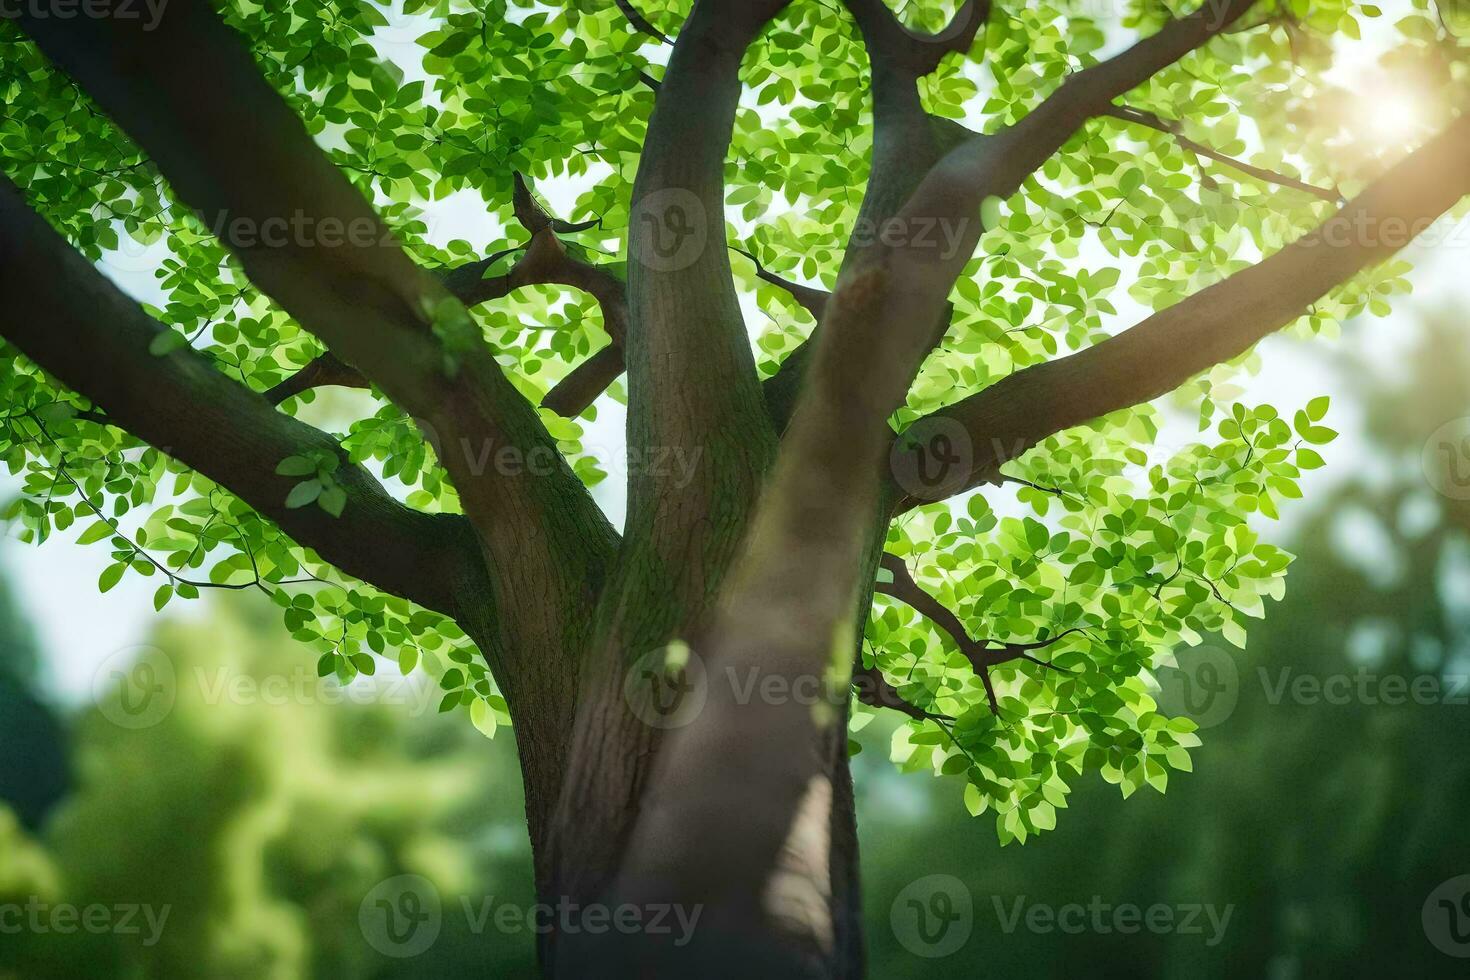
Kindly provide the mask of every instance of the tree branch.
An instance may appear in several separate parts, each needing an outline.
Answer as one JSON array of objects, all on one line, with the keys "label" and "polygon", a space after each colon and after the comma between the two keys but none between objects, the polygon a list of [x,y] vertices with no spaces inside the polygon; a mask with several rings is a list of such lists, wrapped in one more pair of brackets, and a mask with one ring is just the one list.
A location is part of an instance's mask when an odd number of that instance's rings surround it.
[{"label": "tree branch", "polygon": [[[467,539],[487,553],[488,588],[476,593],[463,621],[493,666],[516,719],[530,678],[574,675],[581,637],[590,629],[585,613],[617,549],[617,536],[530,404],[501,370],[473,319],[441,281],[409,259],[364,197],[331,162],[253,62],[247,48],[203,0],[172,0],[156,22],[116,17],[60,20],[24,9],[17,22],[149,155],[179,197],[214,230],[258,287],[411,415],[433,442],[474,528]],[[544,699],[574,698],[574,692],[531,688]],[[546,751],[554,758],[566,739],[552,730]],[[533,727],[556,713],[542,706]],[[507,451],[519,462],[512,467],[498,465]]]},{"label": "tree branch", "polygon": [[[945,493],[962,492],[994,477],[1001,465],[1058,432],[1158,397],[1212,366],[1238,357],[1260,340],[1297,319],[1314,302],[1355,275],[1396,253],[1470,192],[1470,117],[1468,113],[1389,171],[1315,230],[1258,264],[1209,287],[1093,347],[1019,372],[927,418],[951,420],[971,435],[975,452],[965,480],[946,483]],[[928,502],[900,495],[897,512]]]},{"label": "tree branch", "polygon": [[[495,262],[519,248],[503,250],[486,259],[451,269],[442,276],[447,287],[468,306],[497,299],[527,285],[558,284],[579,287],[599,300],[612,343],[598,351],[562,379],[543,397],[542,406],[570,419],[583,413],[625,370],[623,347],[627,323],[626,288],[624,282],[605,270],[573,258],[562,248],[544,248],[536,255],[537,243],[544,243],[546,229],[565,232],[583,230],[592,223],[570,224],[551,217],[536,205],[522,216],[522,226],[537,229],[529,254],[506,275],[486,279],[483,274]],[[362,375],[328,354],[314,362],[267,393],[276,403],[309,388],[337,385],[363,388],[369,385]],[[798,304],[819,320],[830,293],[785,279],[767,270],[751,252],[737,246],[730,247],[755,263],[759,278],[788,292]],[[522,176],[516,173],[517,187],[524,187]],[[784,426],[785,418],[772,418]]]},{"label": "tree branch", "polygon": [[[591,228],[596,222],[572,224],[553,217],[536,201],[523,175],[516,171],[514,207],[518,222],[532,235],[526,254],[507,275],[484,280],[480,290],[472,295],[476,303],[500,298],[528,285],[565,285],[588,293],[599,303],[610,344],[596,352],[561,380],[543,397],[542,406],[570,419],[583,413],[624,370],[623,348],[627,338],[628,316],[627,288],[623,280],[607,270],[572,256],[557,236]],[[461,278],[456,269],[447,280],[452,291]]]},{"label": "tree branch", "polygon": [[1248,10],[1255,0],[1209,0],[1190,14],[1176,19],[1115,57],[1072,75],[1034,110],[1000,134],[971,138],[947,154],[928,174],[899,214],[906,221],[960,220],[963,233],[955,247],[940,255],[912,245],[890,250],[888,261],[895,270],[902,269],[903,301],[911,318],[917,310],[937,307],[969,259],[984,229],[976,218],[986,197],[1008,198],[1020,188],[1022,182],[1067,142],[1087,120],[1105,111],[1111,102],[1218,35]]},{"label": "tree branch", "polygon": [[882,557],[880,567],[890,573],[894,579],[891,583],[879,582],[875,587],[876,591],[900,600],[928,619],[953,640],[957,648],[969,656],[972,649],[978,650],[979,646],[969,635],[959,617],[936,598],[916,583],[902,558],[886,552]]},{"label": "tree branch", "polygon": [[1071,672],[1033,656],[1030,651],[1046,648],[1073,634],[1086,631],[1084,627],[1072,627],[1044,640],[1021,643],[972,638],[957,615],[915,581],[903,560],[897,556],[885,552],[880,566],[891,574],[893,582],[879,582],[874,588],[878,592],[900,600],[928,619],[951,639],[955,646],[969,661],[977,676],[981,678],[993,713],[999,714],[998,702],[988,672],[989,668],[1019,659],[1034,663],[1046,669],[1065,674]]},{"label": "tree branch", "polygon": [[263,393],[263,397],[272,405],[277,405],[307,390],[330,386],[338,386],[362,389],[368,388],[370,384],[357,370],[344,363],[328,350],[315,358],[304,367]]},{"label": "tree branch", "polygon": [[531,242],[497,251],[483,259],[442,270],[436,272],[448,291],[457,298],[467,307],[473,307],[508,295],[515,288],[510,284],[513,277],[518,280],[524,274],[514,271],[528,261],[524,256],[512,267],[512,271],[499,276],[487,277],[488,270],[505,257],[518,251],[529,251]]},{"label": "tree branch", "polygon": [[1019,659],[1027,661],[1052,671],[1067,674],[1073,672],[1036,657],[1030,651],[1047,648],[1071,635],[1087,632],[1085,627],[1072,627],[1044,640],[1020,643],[990,640],[980,641],[989,647],[983,651],[983,662],[988,666],[996,666]]},{"label": "tree branch", "polygon": [[631,0],[615,0],[616,5],[623,12],[635,29],[654,38],[661,43],[666,44],[671,43],[669,38],[650,23],[634,6]]},{"label": "tree branch", "polygon": [[[628,247],[630,332],[625,347],[629,394],[628,435],[630,453],[653,448],[692,461],[693,473],[677,476],[655,467],[638,468],[629,476],[627,538],[642,543],[623,559],[631,563],[702,548],[713,532],[709,514],[746,514],[774,454],[774,440],[732,276],[724,217],[724,168],[741,92],[739,69],[745,51],[788,0],[697,0],[677,39],[657,96],[633,190]],[[734,549],[727,529],[720,532],[718,548]],[[675,588],[700,591],[704,585],[692,580]]]},{"label": "tree branch", "polygon": [[1125,106],[1110,105],[1102,114],[1126,122],[1147,127],[1170,136],[1184,149],[1198,156],[1213,160],[1263,182],[1295,189],[1333,203],[1341,203],[1344,199],[1337,189],[1322,188],[1280,173],[1252,165],[1228,156],[1183,135],[1179,123],[1165,120],[1153,113]]},{"label": "tree branch", "polygon": [[[446,288],[468,307],[503,298],[519,289],[534,285],[566,285],[586,292],[598,301],[611,344],[595,353],[547,392],[541,405],[569,419],[583,413],[624,370],[622,349],[627,329],[626,287],[622,280],[606,270],[573,257],[556,235],[593,227],[596,221],[573,224],[552,217],[535,201],[523,176],[516,172],[514,208],[518,221],[532,235],[529,244],[499,251],[486,258],[438,273]],[[369,384],[362,374],[328,352],[267,393],[276,403],[309,388],[337,385],[366,388]],[[505,256],[523,249],[525,253],[506,274],[486,278],[486,272]]]},{"label": "tree branch", "polygon": [[[18,25],[147,151],[178,193],[237,256],[253,280],[312,331],[416,414],[428,414],[442,356],[429,329],[431,313],[445,293],[399,249],[361,194],[331,164],[277,94],[266,84],[241,43],[201,0],[173,3],[150,32],[138,19],[93,18],[65,24],[23,11]],[[350,241],[327,241],[328,228]],[[253,138],[240,140],[246,118]]]},{"label": "tree branch", "polygon": [[967,0],[943,30],[932,34],[912,30],[903,25],[896,15],[883,0],[843,0],[858,24],[874,62],[882,61],[915,77],[921,77],[934,72],[946,54],[968,52],[979,30],[988,22],[991,6],[990,0]]},{"label": "tree branch", "polygon": [[856,698],[861,703],[870,707],[897,711],[915,720],[949,719],[945,716],[923,709],[906,700],[895,687],[884,676],[878,666],[864,667],[860,659],[854,666],[852,680]]},{"label": "tree branch", "polygon": [[730,246],[733,250],[746,257],[755,265],[758,278],[787,292],[795,302],[816,319],[820,319],[830,296],[828,292],[788,280],[767,270],[754,254],[738,246]]},{"label": "tree branch", "polygon": [[[347,574],[453,617],[458,589],[482,587],[485,567],[464,517],[423,515],[398,503],[327,434],[272,409],[266,399],[219,373],[204,357],[187,347],[157,358],[149,352],[152,340],[166,329],[102,276],[26,205],[15,185],[0,177],[0,291],[8,300],[0,309],[0,333],[37,364],[107,411],[108,420],[218,483]],[[289,509],[284,504],[298,478],[278,475],[275,468],[286,456],[329,452],[341,461],[336,476],[349,498],[341,517],[333,517],[318,506]]]},{"label": "tree branch", "polygon": [[[973,252],[985,228],[976,217],[986,197],[1008,198],[1092,116],[1102,113],[1111,102],[1225,30],[1248,10],[1255,0],[1211,0],[1115,57],[1073,75],[1021,121],[997,134],[968,137],[952,148],[955,127],[930,123],[919,106],[914,67],[896,46],[892,15],[881,0],[848,0],[872,57],[876,125],[873,170],[859,222],[869,230],[893,223],[899,230],[933,226],[940,221],[957,222],[960,236],[943,255],[914,239],[897,248],[880,248],[881,239],[847,250],[844,273],[873,258],[887,263],[894,288],[883,300],[895,322],[943,325],[941,311],[954,282]],[[812,354],[810,341],[790,355],[767,389],[776,414],[789,414]],[[931,328],[919,360],[943,338],[943,326]],[[943,156],[934,161],[936,133],[946,137]],[[930,129],[927,143],[920,121]]]},{"label": "tree branch", "polygon": [[955,613],[916,583],[902,558],[886,553],[882,557],[881,567],[891,573],[894,581],[890,583],[878,583],[875,587],[876,591],[900,600],[928,619],[939,629],[949,637],[956,647],[970,662],[973,670],[982,682],[992,713],[999,716],[998,699],[988,672],[989,663],[983,644],[973,640]]},{"label": "tree branch", "polygon": [[[880,243],[896,214],[931,170],[955,145],[975,135],[956,122],[929,115],[922,106],[918,81],[935,70],[945,53],[969,50],[975,35],[989,19],[990,1],[968,2],[957,14],[948,29],[933,37],[919,35],[904,28],[882,0],[844,0],[862,35],[870,60],[874,131],[870,172],[857,220],[844,254],[841,273],[861,265]],[[785,430],[815,350],[815,334],[789,354],[764,387],[768,408],[779,432]],[[931,344],[938,345],[948,326],[948,315],[935,328]]]}]

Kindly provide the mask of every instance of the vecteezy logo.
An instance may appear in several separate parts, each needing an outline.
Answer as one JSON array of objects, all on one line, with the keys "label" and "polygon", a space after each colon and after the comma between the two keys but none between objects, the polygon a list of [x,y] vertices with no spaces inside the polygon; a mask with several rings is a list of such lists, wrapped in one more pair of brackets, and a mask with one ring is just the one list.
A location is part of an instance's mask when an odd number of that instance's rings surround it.
[{"label": "vecteezy logo", "polygon": [[364,899],[359,909],[359,926],[364,937],[373,948],[383,955],[395,958],[408,958],[420,955],[431,947],[437,939],[442,925],[442,908],[438,891],[431,882],[421,876],[406,874],[387,879],[373,888]]},{"label": "vecteezy logo", "polygon": [[100,664],[93,678],[93,700],[102,715],[121,728],[136,730],[148,728],[161,722],[172,710],[177,694],[176,673],[171,659],[159,648],[151,646],[131,646],[115,651]]},{"label": "vecteezy logo", "polygon": [[968,31],[975,32],[983,23],[985,5],[977,3],[972,5],[959,2],[955,7],[955,14],[949,17],[944,24],[931,33],[922,29],[915,30],[911,32],[918,42],[941,45],[947,47]]},{"label": "vecteezy logo", "polygon": [[667,188],[644,195],[636,204],[631,219],[630,233],[636,237],[629,254],[644,267],[660,272],[678,271],[694,264],[704,252],[708,235],[708,220],[702,203],[694,193],[680,188]]},{"label": "vecteezy logo", "polygon": [[1437,949],[1449,956],[1460,958],[1470,958],[1470,875],[1460,875],[1444,882],[1431,892],[1422,908],[1422,923],[1426,936]]},{"label": "vecteezy logo", "polygon": [[895,438],[890,454],[890,468],[896,482],[905,493],[916,500],[928,502],[943,500],[964,489],[973,469],[974,459],[973,445],[968,432],[958,420],[941,417],[933,417],[919,420]]},{"label": "vecteezy logo", "polygon": [[1421,910],[1422,923],[1426,936],[1435,947],[1447,955],[1459,958],[1470,958],[1470,875],[1460,875],[1442,883],[1429,894]]},{"label": "vecteezy logo", "polygon": [[624,679],[624,697],[632,713],[651,728],[674,729],[687,725],[697,717],[704,707],[708,694],[708,678],[702,659],[685,644],[676,642],[666,647],[651,651],[638,658],[630,667]]},{"label": "vecteezy logo", "polygon": [[1439,427],[1429,438],[1424,446],[1421,461],[1425,476],[1432,488],[1445,497],[1455,500],[1470,500],[1470,417],[1452,420]]},{"label": "vecteezy logo", "polygon": [[895,899],[891,907],[890,922],[895,936],[901,945],[914,955],[926,958],[938,958],[950,955],[962,948],[972,933],[974,921],[972,896],[964,883],[954,876],[940,874],[922,878],[905,887]]},{"label": "vecteezy logo", "polygon": [[1239,674],[1234,660],[1227,652],[1211,646],[1201,646],[1176,653],[1176,666],[1159,668],[1155,673],[1160,689],[1157,699],[1160,712],[1168,716],[1189,718],[1201,729],[1215,726],[1229,718],[1237,705],[1239,693]]}]

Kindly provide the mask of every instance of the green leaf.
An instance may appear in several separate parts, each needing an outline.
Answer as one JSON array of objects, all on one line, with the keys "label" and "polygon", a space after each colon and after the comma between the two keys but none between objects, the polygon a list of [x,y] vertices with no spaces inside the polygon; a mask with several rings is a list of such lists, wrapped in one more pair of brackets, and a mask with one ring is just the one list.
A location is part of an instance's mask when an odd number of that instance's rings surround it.
[{"label": "green leaf", "polygon": [[973,783],[968,783],[965,788],[964,795],[964,803],[971,816],[979,817],[987,807],[979,788]]},{"label": "green leaf", "polygon": [[77,414],[77,407],[65,402],[55,402],[40,406],[35,411],[36,416],[45,422],[52,423],[65,421],[74,418]]},{"label": "green leaf", "polygon": [[120,562],[108,566],[101,574],[99,578],[99,589],[101,593],[107,593],[119,582],[124,572],[128,566],[126,562]]},{"label": "green leaf", "polygon": [[306,506],[316,501],[323,491],[323,484],[318,480],[309,480],[295,485],[287,498],[286,503],[287,508],[296,509]]},{"label": "green leaf", "polygon": [[1304,439],[1315,445],[1324,445],[1335,440],[1339,434],[1329,427],[1313,425],[1300,432]]},{"label": "green leaf", "polygon": [[470,706],[470,713],[472,724],[483,734],[488,738],[493,738],[498,727],[498,723],[488,704],[483,700],[476,699]]},{"label": "green leaf", "polygon": [[419,652],[417,648],[409,646],[405,646],[399,649],[398,662],[401,673],[406,676],[413,672],[419,662]]},{"label": "green leaf", "polygon": [[86,530],[78,539],[78,544],[90,544],[108,537],[114,533],[112,526],[105,521],[97,521]]},{"label": "green leaf", "polygon": [[992,230],[1000,226],[1002,219],[1002,208],[1003,202],[1001,198],[994,196],[988,196],[982,201],[981,210],[981,218],[983,229]]},{"label": "green leaf", "polygon": [[345,507],[347,500],[346,492],[340,486],[334,485],[322,491],[317,501],[322,509],[334,517],[340,517]]},{"label": "green leaf", "polygon": [[277,466],[275,472],[280,475],[291,476],[307,476],[315,474],[318,467],[316,461],[305,456],[293,455],[285,458]]}]

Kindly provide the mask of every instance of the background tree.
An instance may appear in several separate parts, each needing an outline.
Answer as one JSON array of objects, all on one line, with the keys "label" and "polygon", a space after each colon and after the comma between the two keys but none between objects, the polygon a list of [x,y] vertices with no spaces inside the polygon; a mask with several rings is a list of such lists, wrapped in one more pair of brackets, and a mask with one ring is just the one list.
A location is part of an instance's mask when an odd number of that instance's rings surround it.
[{"label": "background tree", "polygon": [[[1286,408],[1232,404],[1227,377],[1260,338],[1287,325],[1318,331],[1405,288],[1394,253],[1470,191],[1470,119],[1452,119],[1464,73],[1452,19],[1421,4],[1404,20],[1401,58],[1446,95],[1416,134],[1366,151],[1344,139],[1343,100],[1321,74],[1370,6],[1214,0],[1195,10],[1146,1],[1126,7],[1133,39],[1112,51],[1081,3],[927,5],[900,18],[880,1],[697,0],[693,5],[430,6],[412,82],[375,47],[383,14],[362,3],[260,10],[175,0],[160,14],[63,21],[26,11],[4,61],[6,184],[0,194],[8,450],[33,491],[15,513],[40,538],[84,519],[81,539],[114,549],[102,588],[131,573],[159,576],[158,605],[213,587],[267,591],[328,673],[372,672],[390,650],[405,672],[423,664],[482,727],[514,721],[539,893],[550,899],[699,903],[707,910],[693,944],[547,942],[547,970],[683,968],[849,976],[862,968],[847,728],[850,694],[911,717],[905,766],[964,778],[971,811],[994,811],[1003,840],[1051,828],[1072,774],[1095,769],[1130,792],[1187,763],[1192,724],[1159,714],[1146,675],[1206,630],[1243,643],[1245,621],[1281,592],[1287,555],[1257,541],[1251,515],[1273,517],[1330,436],[1322,398]],[[586,490],[602,476],[580,440],[598,394],[625,368],[630,460],[626,518],[617,532]],[[510,231],[494,242],[436,242],[413,208],[467,189]],[[140,308],[93,268],[125,235],[161,245],[160,303]],[[711,679],[698,717],[672,731],[640,718],[639,683],[700,668]],[[373,413],[339,437],[294,417],[320,383],[369,387]],[[1178,388],[1216,439],[1151,462],[1161,417],[1149,401]],[[728,679],[753,672],[788,683],[821,678],[831,699],[744,698]],[[553,217],[521,175],[581,181],[575,215]],[[1145,319],[1116,333],[1110,298],[1126,270]],[[775,321],[750,343],[732,264]],[[873,584],[895,599],[865,632]],[[688,11],[662,66],[662,30]]]},{"label": "background tree", "polygon": [[[15,830],[0,796],[0,903],[148,908],[155,917],[134,916],[135,932],[8,931],[0,950],[0,976],[32,979],[50,977],[425,977],[477,972],[490,963],[499,976],[534,972],[534,947],[524,934],[502,934],[488,917],[478,937],[470,932],[480,921],[458,913],[460,895],[479,916],[482,901],[526,907],[534,901],[524,848],[511,846],[524,819],[510,752],[485,752],[485,739],[472,728],[436,714],[433,684],[384,679],[375,691],[335,692],[335,678],[316,678],[291,647],[275,641],[276,617],[268,603],[245,600],[211,611],[209,624],[165,622],[150,640],[154,657],[166,657],[177,681],[162,713],[141,717],[144,727],[119,728],[127,672],[108,672],[104,699],[71,719],[78,782],[33,840]],[[435,944],[415,958],[393,959],[371,945],[364,933],[359,911],[380,881],[415,874],[437,887],[449,909]]]}]

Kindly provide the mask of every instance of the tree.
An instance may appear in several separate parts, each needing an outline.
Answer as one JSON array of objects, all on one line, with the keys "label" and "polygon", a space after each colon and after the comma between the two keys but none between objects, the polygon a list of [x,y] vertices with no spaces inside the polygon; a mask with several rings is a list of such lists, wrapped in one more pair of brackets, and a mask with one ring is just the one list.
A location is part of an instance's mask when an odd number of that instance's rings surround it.
[{"label": "tree", "polygon": [[57,906],[143,909],[122,930],[16,931],[16,913],[8,914],[6,940],[0,947],[0,976],[34,978],[89,976],[402,978],[493,971],[512,976],[533,970],[533,947],[488,928],[493,950],[471,940],[465,918],[448,918],[434,947],[411,959],[389,960],[364,938],[358,910],[377,883],[408,873],[435,883],[447,905],[460,895],[530,905],[529,855],[486,848],[485,836],[516,829],[524,809],[513,787],[513,753],[484,750],[485,738],[449,716],[433,716],[432,685],[381,678],[375,691],[338,692],[335,678],[316,679],[287,645],[275,641],[276,613],[264,600],[230,602],[203,623],[164,622],[150,640],[153,657],[183,679],[162,711],[144,716],[136,729],[119,728],[128,673],[114,671],[103,700],[74,719],[75,754],[81,776],[36,844],[11,831],[8,811],[0,806],[0,903],[46,919]]},{"label": "tree", "polygon": [[[907,768],[962,778],[971,812],[995,811],[1003,842],[1050,828],[1072,772],[1097,771],[1129,793],[1187,764],[1193,726],[1157,712],[1147,672],[1208,630],[1243,643],[1245,621],[1281,592],[1288,555],[1258,540],[1249,519],[1274,516],[1331,436],[1323,398],[1287,410],[1236,403],[1228,379],[1259,340],[1287,325],[1318,332],[1407,288],[1396,253],[1470,192],[1470,117],[1453,118],[1451,97],[1394,146],[1364,148],[1343,138],[1349,98],[1322,76],[1340,37],[1380,11],[1343,0],[1124,4],[1136,41],[1100,58],[1108,39],[1081,2],[928,4],[901,17],[880,0],[450,5],[409,0],[402,13],[425,19],[412,81],[377,49],[384,12],[360,1],[260,9],[177,0],[155,14],[121,1],[74,21],[28,6],[5,61],[7,182],[0,194],[9,456],[33,490],[16,514],[40,538],[84,518],[82,538],[114,549],[102,588],[128,573],[160,576],[159,605],[210,586],[268,591],[328,673],[372,672],[382,652],[438,673],[447,696],[487,727],[509,715],[521,757],[537,890],[548,902],[701,906],[693,942],[555,931],[541,949],[547,973],[855,975],[862,969],[848,715],[894,709],[909,716]],[[627,402],[627,515],[616,531],[587,491],[604,476],[581,437],[606,388]],[[1419,3],[1401,23],[1401,62],[1453,97],[1464,84],[1453,12]],[[141,308],[93,268],[125,235],[160,247],[161,306]],[[496,241],[438,243],[415,208],[468,190],[507,228]],[[367,387],[373,412],[339,438],[296,417],[319,385]],[[1177,389],[1219,439],[1150,460],[1163,414],[1150,401]],[[1148,317],[1114,334],[1104,319],[1125,269]],[[532,183],[563,177],[589,184],[565,219],[538,201]],[[751,350],[740,294],[752,290],[774,321]]]}]

